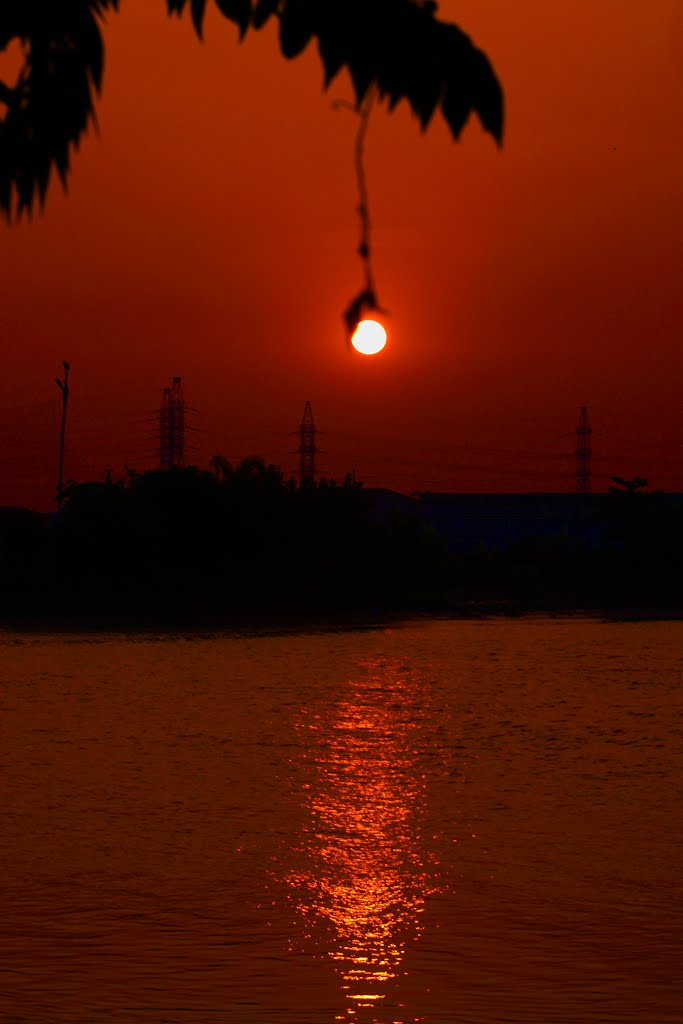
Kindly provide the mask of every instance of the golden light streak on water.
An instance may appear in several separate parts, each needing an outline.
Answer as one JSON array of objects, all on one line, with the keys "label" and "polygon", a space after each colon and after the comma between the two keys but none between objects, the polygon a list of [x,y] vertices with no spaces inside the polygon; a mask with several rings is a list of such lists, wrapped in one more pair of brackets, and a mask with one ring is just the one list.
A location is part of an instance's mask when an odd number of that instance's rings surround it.
[{"label": "golden light streak on water", "polygon": [[425,896],[435,890],[434,872],[422,838],[425,778],[420,768],[419,733],[424,720],[424,696],[420,685],[398,666],[384,659],[365,662],[357,678],[345,681],[332,714],[325,720],[311,721],[304,711],[296,725],[297,731],[314,730],[318,755],[309,787],[303,790],[303,802],[308,815],[305,849],[308,871],[290,873],[286,881],[294,891],[297,911],[317,955],[331,960],[346,996],[348,1015],[375,1008],[390,994],[398,1005],[407,947],[420,938]]}]

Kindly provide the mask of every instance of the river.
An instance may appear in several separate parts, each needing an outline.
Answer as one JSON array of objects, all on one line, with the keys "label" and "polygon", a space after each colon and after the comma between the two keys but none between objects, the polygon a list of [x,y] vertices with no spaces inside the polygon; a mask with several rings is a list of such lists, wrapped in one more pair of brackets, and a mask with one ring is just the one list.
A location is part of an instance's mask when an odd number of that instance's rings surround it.
[{"label": "river", "polygon": [[417,1024],[586,1024],[683,1022],[683,688],[683,622],[533,618],[404,622],[385,626],[278,633],[0,633],[3,828],[0,837],[0,1020],[35,1024],[270,1024]]}]

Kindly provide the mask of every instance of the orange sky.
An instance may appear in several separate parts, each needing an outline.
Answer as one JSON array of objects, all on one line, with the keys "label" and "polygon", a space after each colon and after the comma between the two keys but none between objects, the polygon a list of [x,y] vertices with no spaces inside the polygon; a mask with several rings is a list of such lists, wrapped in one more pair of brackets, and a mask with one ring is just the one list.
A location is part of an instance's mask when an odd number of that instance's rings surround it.
[{"label": "orange sky", "polygon": [[256,452],[288,471],[296,466],[294,429],[309,398],[323,436],[320,469],[339,478],[351,467],[369,485],[438,490],[572,490],[577,409],[587,402],[594,428],[594,489],[605,489],[610,474],[647,476],[654,487],[683,490],[683,287],[683,7],[679,0],[443,0],[439,16],[456,22],[489,54],[506,94],[506,140],[501,151],[474,121],[455,145],[440,121],[423,135],[406,107],[373,113],[366,151],[378,298],[391,312],[390,345],[379,358],[351,356],[344,343],[340,312],[362,285],[352,152],[356,118],[331,102],[351,95],[341,75],[326,94],[314,45],[293,63],[278,56],[274,24],[238,45],[235,26],[211,15],[200,45],[188,21],[166,18],[161,0],[125,0],[106,28],[107,64],[98,125],[74,159],[68,196],[53,184],[44,214],[0,230],[0,333],[4,366],[0,384],[0,503],[50,507],[55,485],[59,394],[53,380],[65,358],[73,365],[66,475],[81,480],[154,465],[154,418],[162,387],[181,374],[196,431],[194,459],[203,466],[216,451],[234,459]]}]

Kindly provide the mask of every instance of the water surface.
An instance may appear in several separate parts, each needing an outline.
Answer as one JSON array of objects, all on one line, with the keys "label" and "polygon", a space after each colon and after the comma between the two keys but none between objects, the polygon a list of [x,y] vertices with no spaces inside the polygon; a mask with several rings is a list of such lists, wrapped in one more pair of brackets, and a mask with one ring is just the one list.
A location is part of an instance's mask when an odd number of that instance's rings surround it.
[{"label": "water surface", "polygon": [[374,1024],[683,1022],[681,836],[683,623],[609,623],[579,619],[408,622],[401,627],[278,635],[0,635],[4,821],[0,843],[0,885],[5,912],[0,921],[0,1020],[37,1024],[200,1022],[322,1024],[345,1020]]}]

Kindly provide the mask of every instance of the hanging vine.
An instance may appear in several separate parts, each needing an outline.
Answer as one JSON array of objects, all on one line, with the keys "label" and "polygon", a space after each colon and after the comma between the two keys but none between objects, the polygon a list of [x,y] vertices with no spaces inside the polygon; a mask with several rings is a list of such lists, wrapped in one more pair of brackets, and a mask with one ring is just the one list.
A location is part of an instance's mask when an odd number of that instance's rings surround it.
[{"label": "hanging vine", "polygon": [[359,122],[354,147],[354,160],[359,200],[357,209],[360,223],[360,236],[357,251],[362,261],[364,280],[364,287],[351,301],[343,313],[348,336],[352,334],[365,312],[381,312],[377,297],[372,264],[371,237],[371,223],[367,182],[365,168],[365,144],[371,110],[376,97],[375,89],[370,88],[358,108],[345,101],[338,101],[335,106],[343,106],[359,114]]}]

